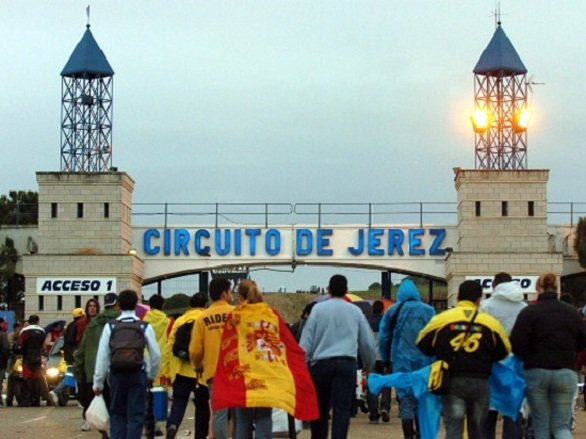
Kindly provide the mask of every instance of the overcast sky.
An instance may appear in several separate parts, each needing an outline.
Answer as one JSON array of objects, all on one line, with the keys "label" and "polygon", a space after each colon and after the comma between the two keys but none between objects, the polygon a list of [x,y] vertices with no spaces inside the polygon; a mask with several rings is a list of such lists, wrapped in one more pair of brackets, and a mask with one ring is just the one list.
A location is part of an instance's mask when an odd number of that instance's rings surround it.
[{"label": "overcast sky", "polygon": [[[474,168],[474,136],[468,118],[473,105],[473,67],[495,31],[494,0],[264,1],[125,1],[91,1],[91,30],[114,70],[113,164],[136,180],[134,202],[373,202],[456,201],[452,167]],[[0,194],[12,189],[37,190],[35,171],[60,171],[61,71],[86,28],[85,1],[0,1],[0,142],[3,158]],[[584,142],[586,135],[586,63],[584,55],[586,4],[583,0],[500,1],[502,26],[536,83],[530,101],[535,116],[529,132],[528,167],[550,169],[549,201],[585,201]]]}]

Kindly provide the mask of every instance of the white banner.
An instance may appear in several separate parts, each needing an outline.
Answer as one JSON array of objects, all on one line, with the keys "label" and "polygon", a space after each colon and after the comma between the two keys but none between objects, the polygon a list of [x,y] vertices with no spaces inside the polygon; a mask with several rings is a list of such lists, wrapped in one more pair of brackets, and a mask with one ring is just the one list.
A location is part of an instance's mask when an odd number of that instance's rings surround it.
[{"label": "white banner", "polygon": [[44,295],[55,294],[64,295],[97,294],[101,295],[110,292],[116,292],[116,278],[98,277],[77,277],[73,278],[67,277],[46,277],[44,278],[37,278],[37,294]]},{"label": "white banner", "polygon": [[[536,291],[535,287],[539,276],[534,276],[512,275],[513,280],[518,281],[522,289],[523,293],[535,293]],[[493,292],[492,286],[493,276],[484,276],[479,275],[475,276],[466,276],[464,280],[473,280],[481,284],[484,294]]]}]

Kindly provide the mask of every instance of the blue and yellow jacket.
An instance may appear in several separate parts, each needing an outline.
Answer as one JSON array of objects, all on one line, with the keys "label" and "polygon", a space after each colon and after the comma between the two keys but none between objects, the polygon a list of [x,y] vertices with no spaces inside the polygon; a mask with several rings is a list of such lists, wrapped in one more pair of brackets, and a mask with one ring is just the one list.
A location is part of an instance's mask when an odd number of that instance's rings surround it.
[{"label": "blue and yellow jacket", "polygon": [[417,341],[417,345],[422,352],[430,356],[435,356],[439,359],[447,361],[450,365],[450,371],[453,376],[466,376],[484,378],[490,377],[492,363],[506,357],[512,349],[505,331],[498,320],[483,312],[479,311],[468,334],[470,323],[478,307],[471,301],[459,301],[455,308],[443,312],[435,316],[420,332]]}]

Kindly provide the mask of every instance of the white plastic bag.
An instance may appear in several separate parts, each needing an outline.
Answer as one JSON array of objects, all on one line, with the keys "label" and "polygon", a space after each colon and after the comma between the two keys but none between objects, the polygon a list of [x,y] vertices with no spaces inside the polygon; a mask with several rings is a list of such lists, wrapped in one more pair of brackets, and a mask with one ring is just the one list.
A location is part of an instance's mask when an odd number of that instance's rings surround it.
[{"label": "white plastic bag", "polygon": [[109,431],[110,425],[109,414],[107,409],[106,404],[102,395],[96,395],[93,399],[85,414],[86,420],[92,430],[105,431]]},{"label": "white plastic bag", "polygon": [[[281,409],[273,408],[272,413],[273,433],[273,437],[289,437],[289,433],[288,418],[287,412]],[[295,427],[296,433],[300,433],[302,429],[302,421],[295,419]]]}]

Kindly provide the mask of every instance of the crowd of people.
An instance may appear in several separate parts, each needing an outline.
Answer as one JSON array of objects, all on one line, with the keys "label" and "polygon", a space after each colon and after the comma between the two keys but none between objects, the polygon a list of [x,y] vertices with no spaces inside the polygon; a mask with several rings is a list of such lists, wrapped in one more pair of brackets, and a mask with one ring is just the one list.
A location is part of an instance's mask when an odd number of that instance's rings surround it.
[{"label": "crowd of people", "polygon": [[[74,308],[70,324],[41,328],[38,316],[32,315],[7,338],[6,323],[0,319],[0,377],[4,377],[14,353],[20,354],[28,404],[38,407],[43,399],[51,406],[70,388],[62,383],[49,392],[42,370],[42,356],[63,336],[63,354],[77,380],[77,394],[84,420],[81,430],[91,429],[84,417],[96,395],[104,399],[110,416],[110,429],[101,431],[102,438],[139,439],[145,427],[146,405],[152,385],[172,389],[172,398],[164,426],[154,426],[150,434],[176,438],[191,395],[195,405],[195,439],[273,438],[272,411],[281,409],[291,417],[309,422],[312,439],[346,439],[356,406],[357,375],[361,370],[374,376],[395,377],[426,370],[439,362],[449,373],[439,399],[447,439],[494,439],[499,412],[491,404],[490,378],[495,364],[515,355],[525,388],[527,411],[503,417],[503,439],[522,439],[530,436],[539,439],[571,439],[573,406],[578,394],[576,363],[586,359],[586,327],[580,310],[558,298],[557,276],[548,272],[538,278],[536,301],[527,303],[518,283],[505,272],[494,276],[492,297],[482,300],[482,287],[475,281],[464,281],[459,287],[456,306],[439,313],[423,301],[415,283],[407,277],[399,286],[395,304],[376,300],[369,315],[348,299],[348,280],[342,275],[331,276],[328,286],[329,299],[310,303],[304,310],[300,321],[289,327],[277,310],[266,304],[254,280],[241,280],[234,295],[230,281],[216,278],[209,284],[209,293],[195,293],[190,299],[188,310],[172,319],[165,313],[163,296],[152,295],[147,313],[138,313],[139,293],[131,290],[105,294],[102,311],[98,301],[90,298],[84,308]],[[422,414],[421,393],[411,385],[394,388],[404,439],[424,438],[420,424]],[[392,395],[390,385],[369,386],[365,399],[370,423],[389,422]],[[6,405],[14,404],[8,388]]]}]

